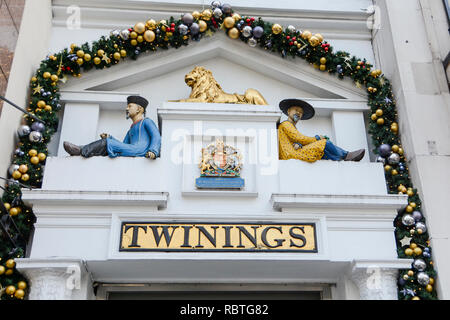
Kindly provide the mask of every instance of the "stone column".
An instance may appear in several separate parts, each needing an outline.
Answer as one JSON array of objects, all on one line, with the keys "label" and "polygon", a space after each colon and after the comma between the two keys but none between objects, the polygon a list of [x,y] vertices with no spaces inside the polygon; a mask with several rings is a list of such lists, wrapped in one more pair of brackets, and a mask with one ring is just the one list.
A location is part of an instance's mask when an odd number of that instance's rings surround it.
[{"label": "stone column", "polygon": [[352,271],[351,278],[359,289],[361,300],[398,300],[397,291],[397,280],[398,270],[396,269],[381,268],[375,267],[371,267],[367,268],[354,268]]},{"label": "stone column", "polygon": [[33,300],[84,300],[93,298],[92,283],[90,275],[81,260],[55,259],[16,259],[16,265],[18,270],[25,275],[29,282],[29,292],[28,299]]}]

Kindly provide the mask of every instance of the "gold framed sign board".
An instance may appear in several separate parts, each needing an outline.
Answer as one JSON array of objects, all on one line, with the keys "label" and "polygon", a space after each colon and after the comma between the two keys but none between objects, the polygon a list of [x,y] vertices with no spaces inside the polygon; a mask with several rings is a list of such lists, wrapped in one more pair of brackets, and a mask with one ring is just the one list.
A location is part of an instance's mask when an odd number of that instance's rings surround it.
[{"label": "gold framed sign board", "polygon": [[270,223],[266,224],[244,223],[221,223],[175,222],[171,223],[165,222],[123,222],[121,228],[120,246],[119,251],[123,252],[155,251],[178,252],[285,252],[314,253],[318,252],[317,246],[316,227],[315,223]]}]

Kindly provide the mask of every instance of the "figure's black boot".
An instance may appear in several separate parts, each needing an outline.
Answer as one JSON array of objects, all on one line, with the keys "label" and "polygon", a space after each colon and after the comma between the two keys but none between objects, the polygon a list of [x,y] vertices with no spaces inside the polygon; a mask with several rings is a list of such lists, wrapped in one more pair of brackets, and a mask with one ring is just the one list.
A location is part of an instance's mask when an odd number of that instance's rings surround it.
[{"label": "figure's black boot", "polygon": [[365,154],[365,149],[359,149],[361,150],[352,151],[354,152],[349,152],[344,160],[345,161],[353,161],[358,162],[362,160]]}]

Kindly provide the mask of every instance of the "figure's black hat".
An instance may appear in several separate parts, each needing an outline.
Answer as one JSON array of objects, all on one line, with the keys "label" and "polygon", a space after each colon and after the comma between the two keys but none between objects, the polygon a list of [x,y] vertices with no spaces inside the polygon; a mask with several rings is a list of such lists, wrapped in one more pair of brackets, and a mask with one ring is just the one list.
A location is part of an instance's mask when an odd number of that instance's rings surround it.
[{"label": "figure's black hat", "polygon": [[287,99],[282,101],[281,101],[279,105],[280,108],[284,114],[288,115],[288,111],[290,107],[297,106],[301,107],[303,110],[303,115],[301,120],[307,120],[313,118],[315,114],[315,110],[312,105],[311,105],[305,101],[297,99]]},{"label": "figure's black hat", "polygon": [[145,98],[144,98],[140,96],[128,96],[127,99],[127,103],[133,103],[137,104],[141,106],[142,106],[145,110],[149,103]]}]

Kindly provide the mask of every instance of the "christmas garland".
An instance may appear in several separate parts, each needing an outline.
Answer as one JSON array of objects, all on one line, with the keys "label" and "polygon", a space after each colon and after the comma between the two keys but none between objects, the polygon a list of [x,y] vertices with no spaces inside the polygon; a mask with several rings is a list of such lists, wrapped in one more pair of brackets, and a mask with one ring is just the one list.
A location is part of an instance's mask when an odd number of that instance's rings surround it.
[{"label": "christmas garland", "polygon": [[68,48],[43,60],[30,84],[29,112],[40,118],[42,123],[27,115],[23,116],[25,123],[18,129],[19,145],[14,154],[13,164],[9,168],[9,178],[0,206],[3,202],[0,233],[0,279],[1,299],[23,299],[28,292],[27,281],[15,268],[14,258],[24,257],[25,239],[29,238],[35,219],[32,209],[21,201],[21,182],[38,189],[42,184],[43,170],[48,152],[47,146],[58,125],[57,112],[61,109],[58,82],[66,83],[67,76],[80,77],[82,71],[109,68],[128,58],[135,59],[146,52],[186,46],[190,40],[197,41],[222,29],[233,39],[238,39],[253,47],[259,47],[279,54],[283,57],[302,58],[318,69],[343,79],[347,77],[353,80],[356,86],[367,88],[368,101],[371,111],[369,130],[375,147],[374,153],[378,155],[377,160],[385,165],[385,176],[390,193],[407,194],[409,206],[399,212],[394,222],[399,258],[413,258],[410,270],[401,270],[398,282],[398,296],[400,300],[438,299],[434,285],[436,274],[433,267],[429,237],[421,209],[421,201],[411,182],[406,159],[402,148],[397,121],[396,105],[389,80],[364,59],[357,58],[344,51],[334,51],[332,46],[319,34],[297,30],[292,26],[285,27],[267,22],[260,18],[242,17],[233,11],[230,5],[213,1],[211,9],[182,15],[180,19],[140,22],[130,29],[112,31],[109,37],[102,37],[90,45],[86,43],[80,46],[73,44]]}]

